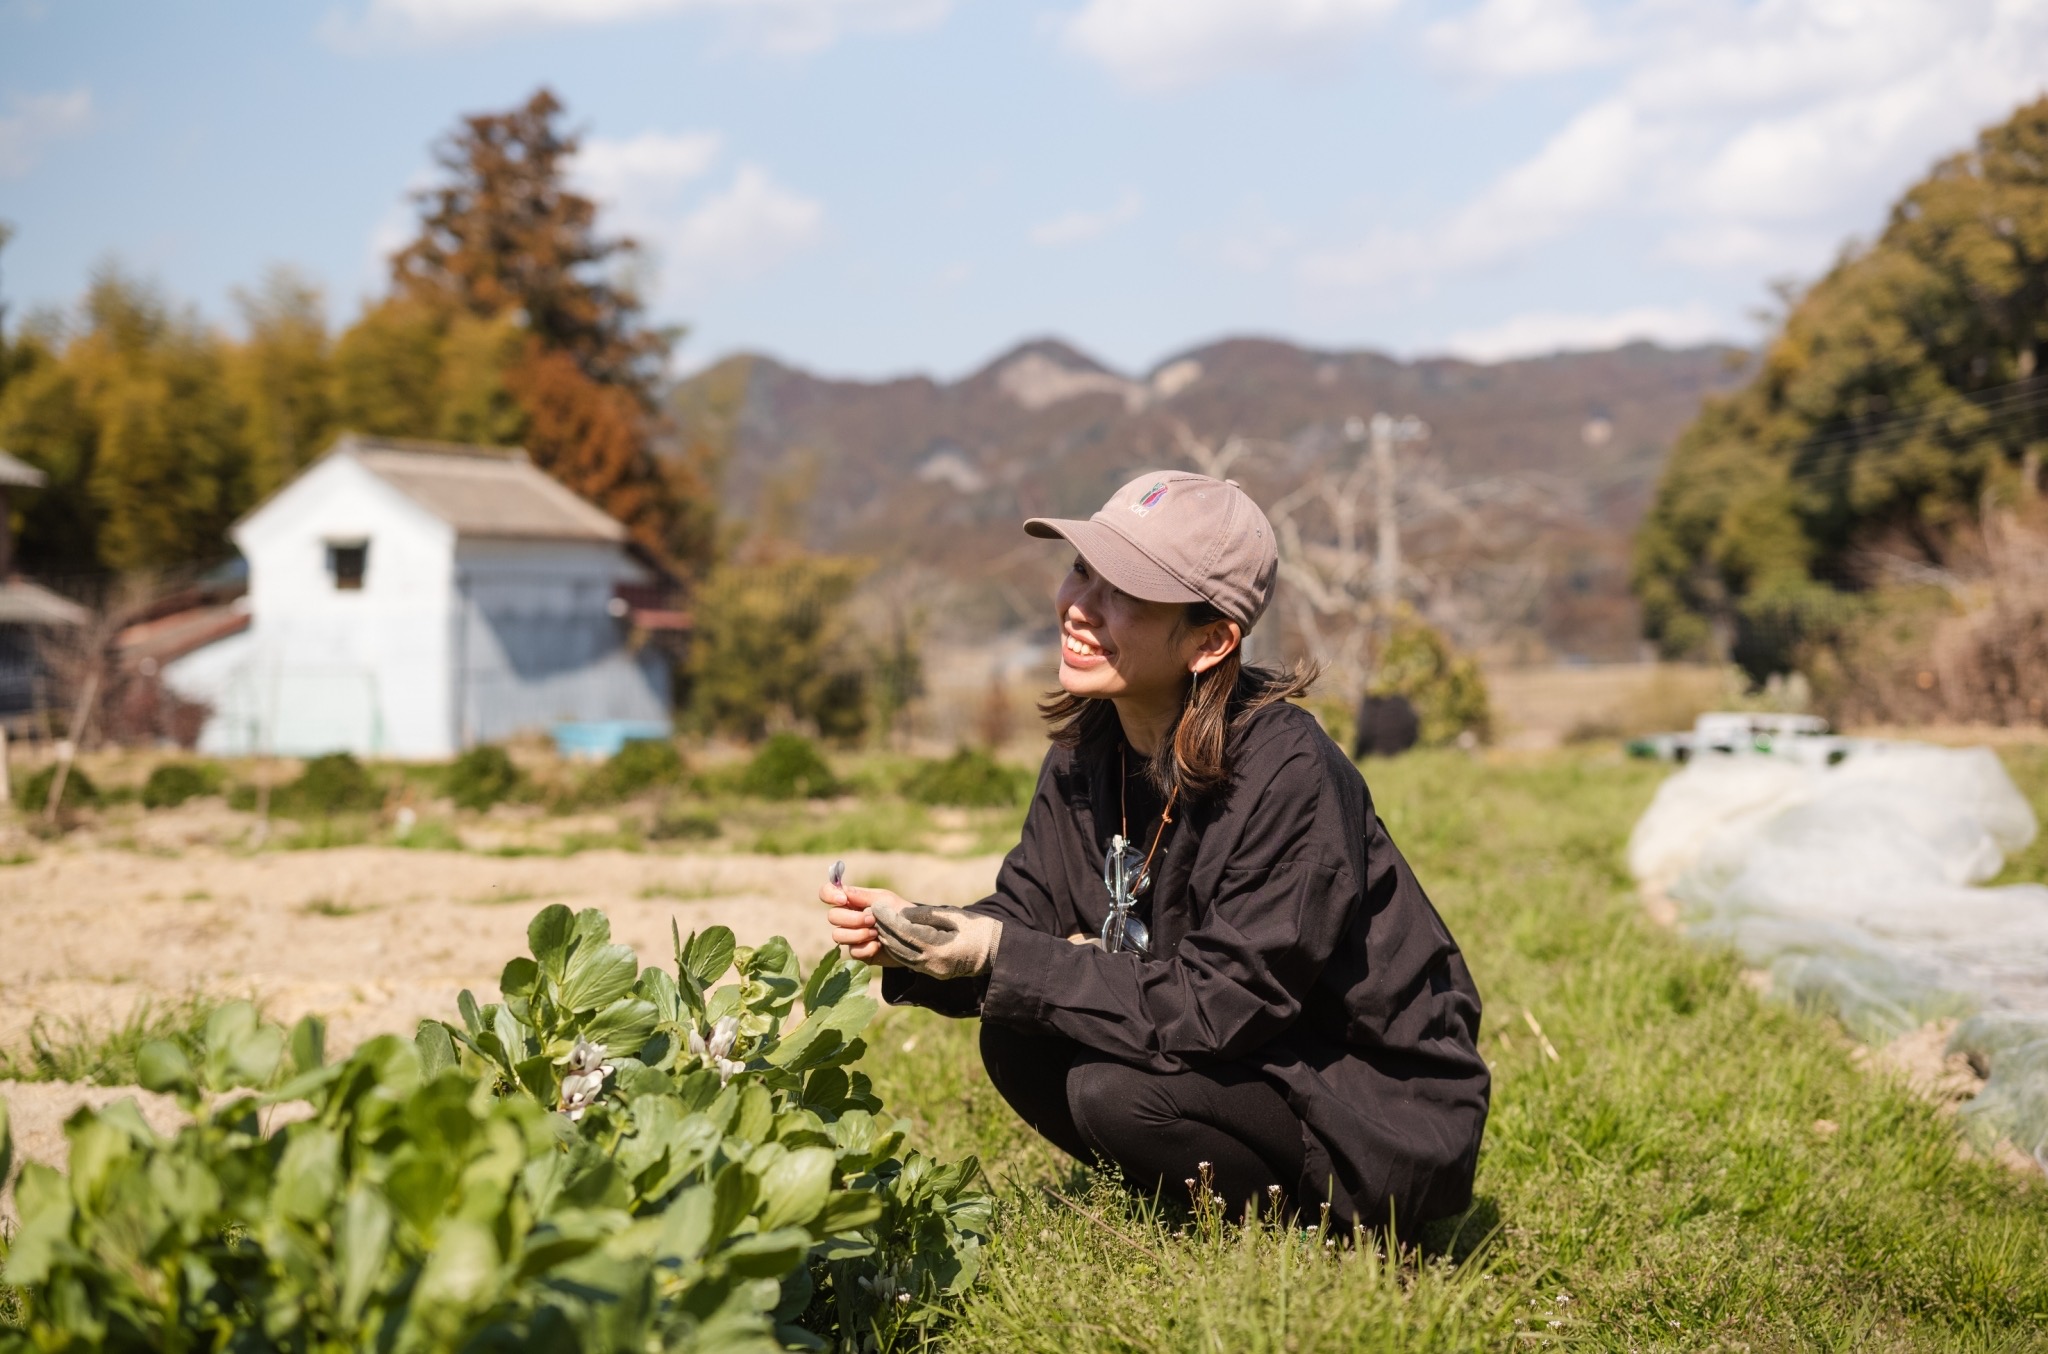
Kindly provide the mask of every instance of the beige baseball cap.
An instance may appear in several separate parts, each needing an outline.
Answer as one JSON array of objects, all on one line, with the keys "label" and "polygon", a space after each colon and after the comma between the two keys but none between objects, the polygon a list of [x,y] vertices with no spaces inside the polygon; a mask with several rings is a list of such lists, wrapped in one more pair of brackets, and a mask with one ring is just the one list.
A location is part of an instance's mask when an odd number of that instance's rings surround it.
[{"label": "beige baseball cap", "polygon": [[1181,471],[1155,471],[1128,481],[1088,520],[1033,518],[1024,523],[1027,533],[1042,538],[1063,538],[1070,542],[1095,571],[1120,590],[1144,600],[1164,602],[1207,602],[1248,632],[1271,600],[1278,560],[1273,529],[1261,508],[1234,482]]}]

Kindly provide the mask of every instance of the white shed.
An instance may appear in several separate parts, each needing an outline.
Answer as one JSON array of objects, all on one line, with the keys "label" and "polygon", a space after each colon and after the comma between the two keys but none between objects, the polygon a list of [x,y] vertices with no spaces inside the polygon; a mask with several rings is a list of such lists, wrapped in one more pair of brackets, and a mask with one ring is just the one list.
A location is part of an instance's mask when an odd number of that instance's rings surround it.
[{"label": "white shed", "polygon": [[163,678],[177,693],[212,706],[199,747],[217,755],[307,755],[333,751],[404,758],[442,758],[475,744],[563,722],[667,720],[670,706],[669,660],[656,646],[640,643],[621,590],[642,589],[657,576],[632,553],[624,526],[543,473],[520,451],[345,436],[308,469],[239,522],[231,533],[248,564],[250,627],[164,665]]}]

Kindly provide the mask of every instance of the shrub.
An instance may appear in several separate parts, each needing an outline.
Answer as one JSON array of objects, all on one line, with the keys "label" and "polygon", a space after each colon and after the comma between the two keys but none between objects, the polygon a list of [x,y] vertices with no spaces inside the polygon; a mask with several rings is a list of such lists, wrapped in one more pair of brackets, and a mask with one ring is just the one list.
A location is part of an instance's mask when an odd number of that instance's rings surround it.
[{"label": "shrub", "polygon": [[445,780],[446,793],[459,807],[475,810],[485,810],[513,796],[521,787],[523,776],[503,747],[485,744],[468,749],[449,766]]},{"label": "shrub", "polygon": [[[856,585],[869,567],[862,561],[828,556],[799,556],[778,561],[728,565],[714,572],[696,596],[690,666],[692,705],[702,726],[757,739],[778,719],[810,724],[826,737],[852,739],[861,735],[868,721],[870,662],[848,610]],[[914,674],[892,668],[887,680],[904,689]]]},{"label": "shrub", "polygon": [[152,770],[141,791],[141,801],[146,808],[155,809],[176,807],[195,797],[220,793],[223,780],[223,769],[216,763],[167,762],[159,765]]},{"label": "shrub", "polygon": [[839,791],[840,785],[814,742],[800,734],[784,733],[769,738],[756,753],[739,779],[739,788],[743,794],[770,800],[829,797]]},{"label": "shrub", "polygon": [[1474,660],[1456,654],[1438,630],[1412,619],[1397,628],[1387,642],[1368,690],[1370,695],[1402,695],[1411,702],[1421,722],[1420,741],[1426,745],[1443,745],[1469,731],[1484,741],[1491,737],[1491,710],[1484,681]]},{"label": "shrub", "polygon": [[904,778],[901,790],[906,797],[921,803],[966,807],[1008,807],[1017,804],[1025,791],[1018,774],[981,750],[963,747],[948,759],[923,761]]},{"label": "shrub", "polygon": [[[883,1121],[867,1076],[851,1070],[874,1010],[865,967],[830,951],[806,979],[783,939],[747,950],[723,927],[675,944],[676,972],[640,965],[598,912],[551,906],[529,925],[530,954],[505,966],[502,1003],[481,1007],[464,991],[459,1024],[424,1021],[414,1041],[378,1036],[338,1065],[323,1062],[323,1025],[309,1016],[288,1034],[237,1002],[214,1013],[197,1048],[152,1042],[138,1056],[143,1084],[179,1096],[195,1120],[171,1138],[153,1133],[130,1100],[70,1119],[72,1179],[31,1163],[16,1186],[22,1221],[0,1278],[20,1291],[20,1331],[0,1331],[0,1346],[34,1348],[686,1349],[715,1352],[927,1343],[925,1327],[974,1281],[992,1203],[973,1159],[943,1166],[903,1149],[905,1125]],[[265,1134],[264,1111],[283,1100],[305,1100],[313,1113]],[[0,1163],[10,1153],[0,1108]],[[783,1029],[800,998],[804,1021]]]},{"label": "shrub", "polygon": [[464,849],[464,843],[458,832],[447,823],[439,820],[420,820],[395,837],[395,843],[404,849],[430,851],[459,851]]},{"label": "shrub", "polygon": [[[73,763],[68,773],[62,794],[61,808],[70,809],[98,804],[102,798],[98,788],[79,766]],[[53,764],[34,773],[23,784],[19,793],[20,806],[26,811],[42,811],[47,807],[57,767]]]},{"label": "shrub", "polygon": [[296,779],[273,793],[271,807],[273,812],[286,816],[326,816],[346,812],[372,810],[382,805],[382,794],[360,762],[351,754],[343,752],[318,756],[308,761]]},{"label": "shrub", "polygon": [[657,816],[646,832],[647,839],[655,841],[711,840],[721,836],[722,824],[715,814],[705,809],[688,809],[666,808]]},{"label": "shrub", "polygon": [[681,780],[685,770],[683,761],[674,744],[666,740],[630,740],[587,777],[581,788],[581,797],[589,803],[611,803],[630,798],[656,787],[672,785]]}]

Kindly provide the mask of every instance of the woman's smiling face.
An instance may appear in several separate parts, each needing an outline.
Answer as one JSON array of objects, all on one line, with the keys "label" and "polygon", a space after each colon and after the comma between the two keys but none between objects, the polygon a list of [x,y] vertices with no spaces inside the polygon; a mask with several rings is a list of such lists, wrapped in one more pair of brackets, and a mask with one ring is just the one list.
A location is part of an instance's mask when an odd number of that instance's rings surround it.
[{"label": "woman's smiling face", "polygon": [[1202,646],[1202,632],[1182,625],[1186,608],[1180,604],[1140,600],[1122,592],[1095,573],[1084,559],[1077,557],[1056,596],[1061,635],[1059,679],[1063,690],[1078,696],[1134,698],[1141,703],[1177,699]]}]

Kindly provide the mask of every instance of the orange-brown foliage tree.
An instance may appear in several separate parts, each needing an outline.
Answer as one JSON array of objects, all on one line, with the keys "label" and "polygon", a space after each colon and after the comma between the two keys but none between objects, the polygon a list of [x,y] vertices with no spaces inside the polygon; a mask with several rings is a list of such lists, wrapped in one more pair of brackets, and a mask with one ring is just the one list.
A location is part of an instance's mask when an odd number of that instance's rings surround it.
[{"label": "orange-brown foliage tree", "polygon": [[664,557],[687,561],[695,552],[687,524],[697,515],[677,491],[689,487],[664,472],[653,447],[660,426],[654,389],[673,336],[646,325],[639,295],[615,277],[637,250],[632,240],[597,235],[595,203],[567,187],[564,173],[578,141],[559,126],[563,105],[544,88],[511,112],[470,115],[436,152],[447,181],[421,193],[421,235],[393,258],[394,298],[429,310],[496,321],[515,316],[530,337],[521,355],[504,371],[504,384],[526,419],[525,440],[538,465],[627,525],[637,539]]}]

